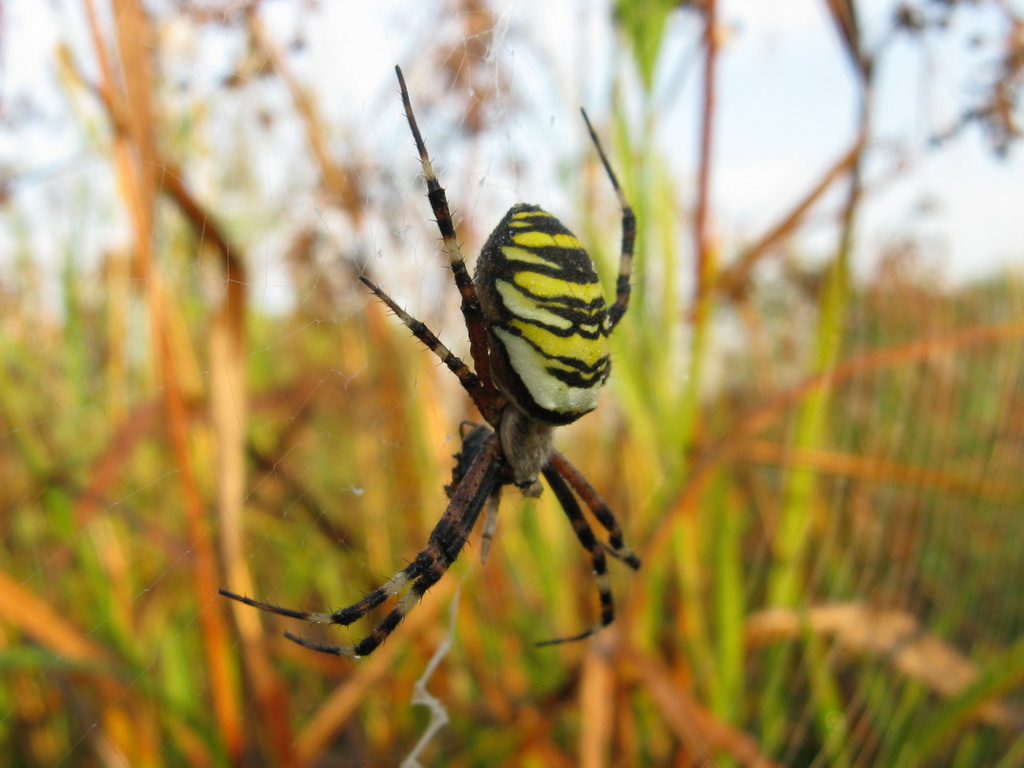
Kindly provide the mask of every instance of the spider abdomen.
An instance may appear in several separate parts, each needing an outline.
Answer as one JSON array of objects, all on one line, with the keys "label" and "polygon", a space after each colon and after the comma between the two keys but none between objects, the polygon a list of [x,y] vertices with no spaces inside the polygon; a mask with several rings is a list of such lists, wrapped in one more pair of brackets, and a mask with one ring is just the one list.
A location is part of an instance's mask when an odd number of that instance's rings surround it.
[{"label": "spider abdomen", "polygon": [[534,205],[520,204],[511,208],[489,237],[478,260],[474,282],[491,336],[491,357],[498,385],[520,410],[532,418],[553,425],[568,424],[597,407],[598,392],[607,376],[609,363],[607,306],[595,268],[582,243],[555,217]]}]

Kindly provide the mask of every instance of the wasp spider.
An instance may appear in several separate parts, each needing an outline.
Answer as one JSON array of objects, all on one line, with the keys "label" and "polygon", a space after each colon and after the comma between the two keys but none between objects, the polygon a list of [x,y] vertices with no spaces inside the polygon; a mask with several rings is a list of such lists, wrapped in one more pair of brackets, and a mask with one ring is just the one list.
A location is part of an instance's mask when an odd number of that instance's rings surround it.
[{"label": "wasp spider", "polygon": [[[461,428],[462,445],[447,492],[451,501],[430,535],[426,548],[388,582],[354,604],[328,614],[287,609],[222,590],[223,595],[262,610],[317,623],[349,625],[390,600],[397,601],[376,628],[353,646],[328,646],[286,632],[287,638],[316,651],[357,658],[371,653],[392,633],[425,592],[444,575],[464,546],[480,514],[486,507],[481,557],[485,560],[495,528],[501,487],[514,484],[528,496],[540,495],[542,474],[567,515],[580,542],[590,555],[600,603],[599,622],[574,636],[538,643],[544,645],[584,639],[614,620],[614,608],[606,561],[606,552],[635,570],[641,566],[638,557],[626,546],[616,517],[601,496],[552,444],[553,428],[573,422],[596,407],[599,391],[610,371],[608,337],[627,310],[636,220],[584,110],[583,119],[622,209],[622,243],[615,302],[607,306],[592,262],[582,243],[556,218],[535,205],[513,205],[488,238],[471,279],[460,251],[446,195],[432,168],[400,67],[396,69],[402,100],[419,155],[431,205],[461,298],[474,370],[453,354],[426,326],[399,307],[379,286],[364,277],[360,280],[457,376],[488,425],[465,422]],[[597,540],[578,503],[582,501],[609,535],[607,543]]]}]

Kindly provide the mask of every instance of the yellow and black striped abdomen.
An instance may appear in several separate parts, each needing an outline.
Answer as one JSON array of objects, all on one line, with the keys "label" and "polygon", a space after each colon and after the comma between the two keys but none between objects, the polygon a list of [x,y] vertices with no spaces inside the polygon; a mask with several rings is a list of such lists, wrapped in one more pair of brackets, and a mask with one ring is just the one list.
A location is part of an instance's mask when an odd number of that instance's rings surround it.
[{"label": "yellow and black striped abdomen", "polygon": [[580,241],[553,216],[536,206],[521,204],[511,208],[488,239],[478,261],[474,282],[491,334],[491,356],[498,386],[529,417],[552,424],[568,424],[596,407],[599,389],[607,376],[609,365],[607,307],[594,265]]}]

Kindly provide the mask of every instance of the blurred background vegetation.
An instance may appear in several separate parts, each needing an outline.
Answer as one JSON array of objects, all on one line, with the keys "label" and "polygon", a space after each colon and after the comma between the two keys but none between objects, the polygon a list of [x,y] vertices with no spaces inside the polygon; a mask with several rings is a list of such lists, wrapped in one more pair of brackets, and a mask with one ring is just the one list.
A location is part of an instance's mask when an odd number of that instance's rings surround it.
[{"label": "blurred background vegetation", "polygon": [[[466,342],[392,81],[362,105],[340,105],[295,69],[307,40],[278,38],[274,15],[284,11],[315,25],[316,3],[83,1],[48,61],[83,151],[71,169],[24,167],[8,143],[2,214],[6,249],[0,301],[0,766],[392,766],[414,751],[430,712],[411,703],[414,685],[451,632],[452,643],[426,683],[450,719],[418,753],[424,764],[454,766],[1018,766],[1024,764],[1024,481],[1024,282],[1017,271],[950,285],[909,227],[855,279],[854,253],[863,205],[902,170],[873,167],[876,77],[889,45],[954,37],[977,12],[996,17],[1003,36],[979,42],[988,62],[958,120],[935,134],[934,153],[978,129],[995,156],[1014,152],[1024,49],[1023,22],[1010,1],[894,3],[883,34],[865,42],[854,0],[820,2],[853,87],[851,144],[816,179],[793,181],[793,205],[761,232],[740,241],[718,227],[713,194],[718,73],[730,39],[716,2],[616,2],[599,21],[587,5],[572,22],[601,24],[617,53],[607,66],[606,105],[591,110],[640,220],[634,300],[614,339],[614,371],[598,411],[559,433],[559,445],[614,507],[645,567],[613,572],[620,618],[591,641],[540,649],[532,643],[587,627],[597,610],[588,561],[550,493],[536,503],[507,494],[494,551],[481,568],[478,540],[375,655],[352,662],[309,652],[282,639],[284,628],[343,644],[365,632],[302,626],[218,598],[221,586],[294,608],[339,608],[380,584],[419,550],[442,509],[460,419],[475,417],[455,381],[357,284],[361,272],[410,297],[408,307],[462,354]],[[492,162],[486,142],[516,115],[514,50],[545,44],[486,0],[446,0],[403,64],[430,149],[450,187],[467,255],[475,254],[492,221],[461,174]],[[571,207],[559,215],[589,244],[606,280],[614,275],[619,232],[615,202],[582,132],[554,183]],[[657,132],[661,105],[654,93],[667,35],[692,34],[686,65],[699,95],[690,173],[678,178]],[[182,40],[224,40],[216,78],[182,78]],[[5,131],[45,124],[29,104],[5,104]],[[826,259],[803,259],[801,235],[827,221]],[[40,213],[30,191],[70,173],[77,178]],[[368,113],[390,130],[370,153],[359,135]],[[81,257],[96,228],[112,235],[95,261]],[[258,179],[283,167],[270,205]],[[44,229],[57,231],[57,255],[39,249]],[[3,35],[16,36],[24,18],[12,14]],[[568,111],[583,99],[562,88]]]}]

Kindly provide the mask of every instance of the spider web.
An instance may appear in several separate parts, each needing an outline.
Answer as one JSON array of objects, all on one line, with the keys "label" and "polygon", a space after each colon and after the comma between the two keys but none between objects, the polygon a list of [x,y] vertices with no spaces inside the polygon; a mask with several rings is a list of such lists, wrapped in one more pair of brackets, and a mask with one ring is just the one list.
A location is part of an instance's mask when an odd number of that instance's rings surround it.
[{"label": "spider web", "polygon": [[[856,83],[823,3],[723,3],[711,192],[699,190],[703,14],[691,9],[639,22],[590,3],[477,2],[322,4],[225,2],[146,6],[71,1],[5,6],[2,152],[4,157],[2,406],[4,522],[0,550],[0,751],[11,765],[268,764],[704,764],[1014,766],[1024,753],[1021,570],[1022,308],[1019,158],[992,161],[984,133],[954,130],[996,68],[1005,22],[993,3],[954,19],[947,35],[899,38],[884,59],[845,275],[835,269],[856,127]],[[395,62],[405,70],[418,119],[470,261],[507,206],[524,199],[557,213],[588,244],[609,287],[618,261],[619,214],[576,112],[586,105],[641,220],[632,305],[615,335],[613,375],[597,412],[558,433],[557,443],[616,510],[645,568],[612,570],[619,620],[589,642],[537,650],[533,642],[580,631],[598,611],[589,562],[549,492],[537,503],[506,493],[494,550],[482,568],[478,532],[449,574],[372,657],[352,662],[312,653],[282,639],[283,630],[349,645],[373,626],[313,628],[224,603],[221,586],[292,608],[330,611],[377,587],[413,558],[442,511],[461,419],[476,418],[457,382],[359,287],[367,274],[466,358],[465,333],[393,79]],[[693,225],[702,201],[708,208],[711,267],[738,280],[732,292],[697,285]],[[861,5],[863,34],[881,47],[891,33],[892,4]],[[663,36],[650,95],[643,97],[644,57],[628,40]],[[411,702],[428,684],[444,728]],[[705,322],[693,307],[702,289],[711,297]]]}]

